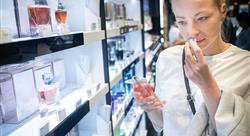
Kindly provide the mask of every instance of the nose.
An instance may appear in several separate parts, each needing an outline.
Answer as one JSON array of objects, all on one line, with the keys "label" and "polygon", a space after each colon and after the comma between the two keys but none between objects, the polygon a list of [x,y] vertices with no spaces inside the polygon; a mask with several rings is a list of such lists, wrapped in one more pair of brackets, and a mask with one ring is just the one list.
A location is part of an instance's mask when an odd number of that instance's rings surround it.
[{"label": "nose", "polygon": [[192,37],[194,38],[198,36],[199,32],[198,25],[194,22],[193,22],[189,24],[188,27],[188,36],[189,38]]}]

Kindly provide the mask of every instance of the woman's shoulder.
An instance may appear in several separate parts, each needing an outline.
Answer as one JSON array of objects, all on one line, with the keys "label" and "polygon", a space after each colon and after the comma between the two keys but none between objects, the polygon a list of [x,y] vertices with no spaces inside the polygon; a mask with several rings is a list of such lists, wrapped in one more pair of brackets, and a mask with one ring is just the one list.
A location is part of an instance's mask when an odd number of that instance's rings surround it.
[{"label": "woman's shoulder", "polygon": [[178,59],[182,54],[182,53],[184,46],[180,45],[176,45],[178,46],[175,46],[167,48],[161,52],[159,58],[168,58],[173,59],[177,57]]},{"label": "woman's shoulder", "polygon": [[230,45],[233,47],[231,47],[232,49],[231,50],[234,54],[235,55],[243,57],[250,57],[250,51],[245,50],[238,47],[234,45]]}]

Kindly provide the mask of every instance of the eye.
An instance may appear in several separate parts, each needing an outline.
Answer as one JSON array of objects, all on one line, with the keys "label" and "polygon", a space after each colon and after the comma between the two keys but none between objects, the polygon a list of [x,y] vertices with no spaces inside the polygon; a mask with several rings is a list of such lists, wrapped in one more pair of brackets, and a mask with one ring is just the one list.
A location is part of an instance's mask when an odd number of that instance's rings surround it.
[{"label": "eye", "polygon": [[206,16],[203,16],[205,17],[200,17],[196,20],[201,21],[205,21],[210,17]]},{"label": "eye", "polygon": [[185,25],[187,23],[184,21],[178,21],[177,24],[181,26]]}]

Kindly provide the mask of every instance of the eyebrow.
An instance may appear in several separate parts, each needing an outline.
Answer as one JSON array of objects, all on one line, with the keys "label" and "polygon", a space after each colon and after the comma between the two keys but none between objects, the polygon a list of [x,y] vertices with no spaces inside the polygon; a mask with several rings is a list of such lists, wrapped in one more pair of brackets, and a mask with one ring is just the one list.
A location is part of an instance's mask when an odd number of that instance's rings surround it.
[{"label": "eyebrow", "polygon": [[[207,13],[205,11],[201,11],[195,14],[195,16],[197,16],[203,13]],[[184,18],[186,17],[180,16],[176,16],[176,18],[186,19]]]}]

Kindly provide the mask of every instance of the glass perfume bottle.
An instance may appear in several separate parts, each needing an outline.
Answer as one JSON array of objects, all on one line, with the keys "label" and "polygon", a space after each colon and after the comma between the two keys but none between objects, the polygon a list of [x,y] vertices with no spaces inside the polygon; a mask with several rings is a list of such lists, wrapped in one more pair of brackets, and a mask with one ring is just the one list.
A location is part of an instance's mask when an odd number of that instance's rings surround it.
[{"label": "glass perfume bottle", "polygon": [[30,5],[28,6],[28,10],[29,20],[31,36],[33,37],[38,36],[47,36],[52,35],[52,29],[51,22],[50,9],[48,5],[46,0],[34,0],[34,3],[36,4]]},{"label": "glass perfume bottle", "polygon": [[116,56],[118,61],[122,61],[124,57],[123,58],[124,54],[123,44],[123,40],[122,39],[118,39],[116,43]]},{"label": "glass perfume bottle", "polygon": [[57,27],[57,31],[59,34],[63,34],[68,33],[70,32],[69,28],[67,24],[67,11],[64,6],[61,0],[58,0],[58,4],[57,9],[55,12],[55,14],[56,20],[58,24]]},{"label": "glass perfume bottle", "polygon": [[53,81],[53,77],[52,73],[47,73],[42,76],[45,86],[44,84],[44,86],[39,88],[39,92],[40,100],[42,103],[45,103],[49,105],[51,104],[55,104],[57,102],[59,93],[59,85],[58,83],[54,83]]},{"label": "glass perfume bottle", "polygon": [[147,83],[146,79],[142,78],[143,79],[139,79],[137,76],[133,76],[132,79],[134,92],[136,92],[140,93],[143,98],[144,98],[154,95],[154,87]]}]

